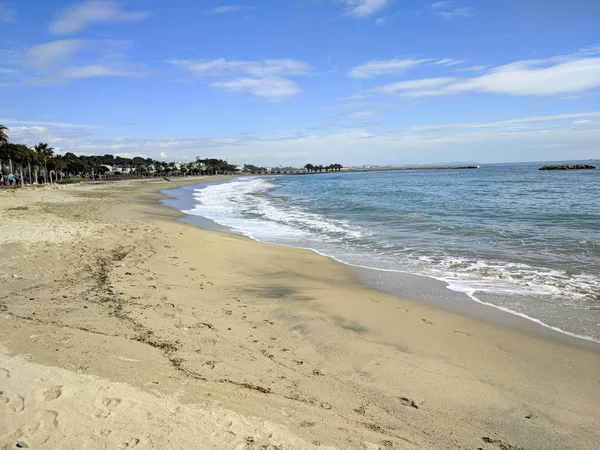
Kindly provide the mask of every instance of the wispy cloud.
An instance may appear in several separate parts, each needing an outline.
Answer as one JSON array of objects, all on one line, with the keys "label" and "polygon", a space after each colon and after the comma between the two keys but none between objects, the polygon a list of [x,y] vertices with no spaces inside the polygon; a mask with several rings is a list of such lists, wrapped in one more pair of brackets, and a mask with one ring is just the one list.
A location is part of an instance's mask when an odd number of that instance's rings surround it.
[{"label": "wispy cloud", "polygon": [[445,8],[449,6],[454,2],[451,1],[440,1],[433,3],[431,6],[432,9],[441,9]]},{"label": "wispy cloud", "polygon": [[430,92],[429,90],[450,84],[456,80],[455,78],[445,77],[440,77],[438,78],[431,78],[403,81],[392,83],[370,89],[366,92],[392,94],[396,94],[400,93],[406,96],[410,96],[410,93],[415,93]]},{"label": "wispy cloud", "polygon": [[380,17],[375,20],[375,24],[378,26],[382,26],[392,21],[401,16],[401,12],[396,12],[394,13]]},{"label": "wispy cloud", "polygon": [[362,79],[373,78],[385,75],[396,75],[401,74],[413,68],[430,60],[426,59],[407,59],[393,58],[395,59],[383,60],[374,60],[353,68],[348,72],[347,76],[351,78]]},{"label": "wispy cloud", "polygon": [[25,61],[28,65],[39,68],[44,68],[59,61],[69,57],[81,50],[87,45],[86,41],[77,39],[70,39],[68,40],[59,40],[46,43],[32,47],[27,52]]},{"label": "wispy cloud", "polygon": [[244,73],[252,76],[299,75],[306,73],[310,70],[310,66],[306,63],[302,61],[291,59],[269,59],[261,61],[227,60],[222,58],[211,60],[201,61],[174,59],[168,61],[170,64],[188,69],[197,75],[216,76],[240,73]]},{"label": "wispy cloud", "polygon": [[353,17],[362,18],[370,16],[382,10],[391,4],[391,0],[341,0],[346,6],[346,14]]},{"label": "wispy cloud", "polygon": [[467,71],[479,72],[483,71],[489,67],[486,65],[473,65],[475,66],[471,66],[463,68],[457,69],[458,71],[469,72]]},{"label": "wispy cloud", "polygon": [[446,95],[455,95],[473,93],[486,93],[517,96],[554,96],[580,94],[600,87],[600,57],[587,57],[576,54],[572,55],[543,59],[518,61],[489,69],[482,75],[466,78],[441,78],[408,80],[378,87],[370,91],[399,95],[407,97],[420,97]]},{"label": "wispy cloud", "polygon": [[226,6],[221,6],[213,8],[214,9],[209,10],[209,13],[214,14],[224,14],[236,12],[244,10],[254,9],[253,8],[249,6],[231,5],[224,5]]},{"label": "wispy cloud", "polygon": [[129,70],[123,68],[100,64],[94,64],[90,65],[87,65],[75,67],[70,67],[59,71],[53,79],[47,81],[66,82],[70,80],[103,77],[136,77],[142,75],[133,69]]},{"label": "wispy cloud", "polygon": [[440,1],[432,4],[431,8],[434,14],[438,15],[449,21],[461,18],[466,18],[475,16],[475,11],[471,8],[463,7],[451,8],[451,5],[455,2],[451,1]]},{"label": "wispy cloud", "polygon": [[126,41],[121,41],[108,39],[98,40],[65,39],[53,41],[32,47],[26,51],[23,61],[23,67],[36,69],[31,73],[25,72],[21,74],[26,84],[59,84],[78,79],[104,77],[132,77],[140,75],[140,70],[125,61],[125,56],[130,43]]},{"label": "wispy cloud", "polygon": [[[11,127],[11,139],[29,145],[44,141],[64,152],[87,154],[121,153],[135,156],[141,154],[156,158],[162,153],[175,160],[193,160],[199,147],[209,149],[213,157],[228,157],[236,161],[264,165],[284,164],[303,165],[308,161],[325,161],[340,160],[344,165],[367,164],[396,164],[429,163],[447,160],[474,160],[482,162],[502,162],[527,160],[582,159],[598,155],[597,144],[600,131],[600,120],[574,124],[573,120],[595,119],[600,117],[600,112],[518,118],[500,121],[446,124],[419,127],[414,126],[384,133],[374,133],[359,126],[354,128],[332,127],[333,132],[298,133],[293,130],[285,134],[268,135],[222,136],[199,138],[150,139],[140,138],[95,139],[91,137],[88,130],[47,125],[17,126]],[[369,152],[364,152],[364,139],[369,139]],[[525,148],[532,150],[524,153]]]},{"label": "wispy cloud", "polygon": [[346,117],[350,119],[361,120],[367,120],[371,118],[380,113],[380,111],[379,110],[369,109],[371,110],[367,110],[355,111],[347,114]]},{"label": "wispy cloud", "polygon": [[61,122],[54,122],[31,120],[22,120],[6,118],[0,118],[0,123],[7,125],[15,125],[19,126],[23,125],[32,126],[39,126],[61,128],[73,128],[88,129],[92,129],[99,128],[96,126],[81,124],[77,124]]},{"label": "wispy cloud", "polygon": [[244,92],[273,101],[280,101],[302,92],[297,83],[284,77],[296,76],[305,74],[311,69],[309,65],[302,61],[291,59],[270,59],[259,61],[227,60],[222,58],[212,60],[201,61],[174,59],[167,61],[172,65],[185,69],[198,76],[226,78],[211,83],[210,86],[224,89],[234,92]]},{"label": "wispy cloud", "polygon": [[464,7],[460,7],[462,8],[457,8],[452,10],[446,11],[439,11],[435,13],[439,15],[445,19],[450,21],[461,18],[467,18],[475,16],[473,9]]},{"label": "wispy cloud", "polygon": [[[537,116],[504,120],[497,121],[477,122],[468,122],[445,124],[436,124],[410,127],[410,130],[417,131],[446,129],[467,128],[480,128],[503,127],[513,125],[558,121],[588,117],[600,117],[600,110],[591,112]],[[579,124],[587,124],[593,122],[590,120],[577,120],[572,123]]]},{"label": "wispy cloud", "polygon": [[374,60],[355,67],[350,70],[347,75],[349,78],[362,79],[375,78],[381,76],[390,76],[399,75],[419,66],[425,64],[429,64],[438,66],[449,67],[461,64],[466,60],[449,58],[439,59],[433,59],[429,58],[423,59],[418,59],[408,58],[406,59],[396,58],[385,60]]},{"label": "wispy cloud", "polygon": [[456,65],[461,64],[466,61],[463,59],[457,59],[445,58],[434,62],[433,64],[437,65],[441,65],[447,67]]},{"label": "wispy cloud", "polygon": [[232,80],[210,83],[212,87],[222,88],[234,92],[244,92],[273,101],[280,101],[302,92],[295,82],[278,77],[265,77],[263,78],[237,78]]},{"label": "wispy cloud", "polygon": [[134,11],[128,12],[121,10],[120,5],[114,0],[88,0],[70,7],[60,12],[49,27],[50,32],[57,34],[71,34],[82,30],[88,26],[94,24],[103,23],[136,22],[147,18],[149,14],[145,11]]},{"label": "wispy cloud", "polygon": [[3,3],[0,3],[0,23],[9,23],[15,21],[16,17],[16,10]]}]

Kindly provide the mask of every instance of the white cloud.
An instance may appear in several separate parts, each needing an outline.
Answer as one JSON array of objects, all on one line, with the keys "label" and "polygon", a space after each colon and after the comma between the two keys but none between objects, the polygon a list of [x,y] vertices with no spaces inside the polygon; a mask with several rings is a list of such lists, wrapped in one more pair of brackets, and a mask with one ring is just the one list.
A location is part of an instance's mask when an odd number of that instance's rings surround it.
[{"label": "white cloud", "polygon": [[370,16],[380,11],[388,6],[391,2],[391,0],[340,0],[347,5],[346,14],[350,15],[355,17],[362,18]]},{"label": "white cloud", "polygon": [[520,96],[551,96],[580,94],[600,87],[600,57],[582,57],[577,55],[544,59],[519,61],[489,69],[485,74],[469,78],[442,78],[410,80],[374,88],[370,92],[396,93],[400,95],[411,97],[420,97],[438,95],[453,95],[473,93],[487,93]]},{"label": "white cloud", "polygon": [[405,72],[413,68],[430,60],[426,59],[421,59],[417,60],[413,59],[403,59],[396,58],[388,60],[374,60],[353,68],[348,72],[347,76],[351,78],[363,79],[372,78],[384,75],[397,75]]},{"label": "white cloud", "polygon": [[420,92],[427,89],[437,88],[441,86],[450,84],[456,80],[455,78],[445,77],[441,77],[437,78],[432,78],[412,80],[396,82],[370,89],[368,92],[376,92],[388,94],[393,94],[402,93],[407,94],[411,91]]},{"label": "white cloud", "polygon": [[[29,145],[44,141],[66,152],[91,154],[126,153],[133,155],[144,154],[157,159],[161,153],[167,152],[170,160],[193,160],[195,156],[228,157],[233,161],[264,165],[303,165],[309,161],[338,161],[346,166],[361,164],[413,164],[441,162],[455,160],[469,160],[481,162],[498,162],[546,160],[585,159],[600,156],[597,143],[600,138],[600,121],[582,124],[572,124],[572,118],[600,117],[600,112],[575,114],[512,119],[502,121],[465,124],[445,124],[428,128],[411,127],[383,134],[377,134],[361,128],[337,130],[329,134],[300,134],[290,131],[288,135],[270,136],[223,136],[188,139],[92,139],[86,131],[36,126],[11,128],[11,139]],[[368,150],[365,149],[365,139],[369,140]]]},{"label": "white cloud", "polygon": [[459,71],[464,72],[471,71],[476,72],[480,72],[484,70],[489,67],[486,65],[473,65],[475,66],[470,66],[465,68],[457,69]]},{"label": "white cloud", "polygon": [[347,117],[351,119],[362,120],[366,120],[371,118],[379,113],[379,111],[377,110],[360,110],[362,111],[358,111],[352,112],[347,114]]},{"label": "white cloud", "polygon": [[375,24],[378,26],[382,26],[391,21],[397,18],[401,15],[401,12],[395,12],[395,13],[380,17],[375,20]]},{"label": "white cloud", "polygon": [[[480,122],[468,122],[448,124],[436,124],[410,127],[410,130],[418,131],[429,130],[451,129],[462,128],[480,128],[501,127],[505,127],[509,125],[517,125],[544,122],[561,121],[586,117],[600,117],[600,111],[594,111],[590,112],[578,113],[527,117],[496,121]],[[593,122],[590,120],[577,120],[572,123],[579,124],[587,124]]]},{"label": "white cloud", "polygon": [[431,9],[433,13],[440,16],[449,21],[460,18],[466,18],[475,16],[475,11],[473,9],[465,7],[451,8],[449,7],[455,2],[451,1],[440,1],[432,4]]},{"label": "white cloud", "polygon": [[244,6],[226,5],[227,6],[222,6],[213,8],[209,12],[213,14],[223,14],[235,12],[243,10],[252,9],[252,8],[248,6]]},{"label": "white cloud", "polygon": [[461,18],[466,18],[473,17],[475,14],[473,9],[464,7],[462,7],[449,10],[445,11],[436,9],[434,13],[440,16],[449,21]]},{"label": "white cloud", "polygon": [[35,46],[28,50],[26,56],[26,64],[39,68],[44,68],[49,66],[60,60],[70,57],[82,49],[86,46],[86,41],[77,39],[71,39],[67,40],[59,40]]},{"label": "white cloud", "polygon": [[133,22],[139,21],[148,17],[147,11],[140,11],[126,12],[121,10],[119,4],[114,0],[88,0],[68,8],[60,12],[56,18],[50,25],[49,29],[52,33],[59,34],[68,34],[77,32],[82,30],[89,25],[100,23]]},{"label": "white cloud", "polygon": [[234,92],[243,92],[250,93],[256,96],[264,98],[271,101],[280,101],[302,92],[295,82],[277,77],[265,77],[263,78],[240,78],[224,81],[212,83],[211,86],[225,89]]},{"label": "white cloud", "polygon": [[198,75],[215,76],[240,73],[258,77],[269,76],[294,75],[300,75],[309,71],[310,67],[307,63],[292,59],[269,59],[261,61],[226,60],[222,58],[206,61],[200,61],[173,59],[167,62],[173,65],[185,68]]},{"label": "white cloud", "polygon": [[207,61],[182,60],[176,59],[168,61],[172,65],[186,69],[195,75],[221,78],[221,80],[213,82],[210,86],[224,89],[234,92],[245,92],[272,101],[280,101],[302,92],[296,83],[284,77],[305,74],[310,70],[310,66],[304,62],[292,59],[270,59],[258,61],[228,60],[221,58]]},{"label": "white cloud", "polygon": [[454,2],[451,1],[440,1],[432,4],[431,7],[433,9],[440,9],[448,7],[448,6]]},{"label": "white cloud", "polygon": [[19,125],[23,125],[62,128],[71,128],[90,129],[97,128],[99,127],[88,125],[78,124],[59,122],[53,122],[30,120],[22,120],[6,118],[0,118],[0,123],[6,126]]},{"label": "white cloud", "polygon": [[91,64],[93,65],[88,65],[76,67],[70,67],[59,72],[57,79],[64,82],[69,80],[89,78],[102,77],[135,77],[140,75],[138,72],[131,70],[99,64]]},{"label": "white cloud", "polygon": [[70,80],[96,77],[117,76],[132,77],[140,74],[140,70],[123,61],[130,42],[107,39],[96,40],[64,39],[50,42],[33,47],[26,51],[23,61],[24,65],[37,70],[28,73],[23,71],[20,75],[26,83],[39,84],[54,84],[66,82]]},{"label": "white cloud", "polygon": [[446,67],[462,64],[462,63],[466,61],[462,59],[456,60],[458,59],[447,58],[436,61],[432,64],[437,65],[442,65]]},{"label": "white cloud", "polygon": [[0,3],[0,23],[9,23],[15,21],[16,15],[16,10],[3,3]]}]

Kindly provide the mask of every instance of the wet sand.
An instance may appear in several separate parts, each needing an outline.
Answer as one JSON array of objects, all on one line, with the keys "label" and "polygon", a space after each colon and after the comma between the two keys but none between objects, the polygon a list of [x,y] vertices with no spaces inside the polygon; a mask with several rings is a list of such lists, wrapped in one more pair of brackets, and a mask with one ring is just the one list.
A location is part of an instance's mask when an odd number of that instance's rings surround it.
[{"label": "wet sand", "polygon": [[264,244],[238,236],[207,230],[176,221],[182,214],[158,204],[162,190],[175,184],[155,181],[0,192],[0,254],[0,392],[0,448],[14,448],[18,440],[34,448],[163,448],[167,447],[273,449],[337,448],[342,449],[546,449],[595,448],[600,438],[600,354],[447,311],[419,302],[378,291],[355,281],[347,268],[312,252]]}]

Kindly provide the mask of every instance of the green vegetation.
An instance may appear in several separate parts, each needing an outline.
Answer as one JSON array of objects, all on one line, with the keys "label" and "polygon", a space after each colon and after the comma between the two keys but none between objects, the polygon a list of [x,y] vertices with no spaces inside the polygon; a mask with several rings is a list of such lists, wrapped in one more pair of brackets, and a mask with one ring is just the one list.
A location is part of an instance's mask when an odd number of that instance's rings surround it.
[{"label": "green vegetation", "polygon": [[63,155],[55,154],[55,149],[44,143],[40,143],[31,148],[21,144],[9,143],[7,132],[8,128],[0,124],[0,171],[3,176],[4,185],[8,185],[8,177],[10,173],[14,174],[21,184],[51,183],[58,182],[65,183],[80,179],[87,180],[95,180],[97,176],[115,179],[160,176],[174,176],[227,174],[236,172],[237,168],[226,161],[208,158],[204,159],[198,157],[194,162],[183,164],[160,161],[142,157],[126,158],[109,154],[101,156],[93,155],[88,156],[69,153]]},{"label": "green vegetation", "polygon": [[327,172],[332,171],[338,171],[338,172],[344,167],[340,164],[331,164],[328,166],[319,165],[315,166],[309,163],[304,166],[305,169],[310,173],[323,172],[324,169],[326,173]]}]

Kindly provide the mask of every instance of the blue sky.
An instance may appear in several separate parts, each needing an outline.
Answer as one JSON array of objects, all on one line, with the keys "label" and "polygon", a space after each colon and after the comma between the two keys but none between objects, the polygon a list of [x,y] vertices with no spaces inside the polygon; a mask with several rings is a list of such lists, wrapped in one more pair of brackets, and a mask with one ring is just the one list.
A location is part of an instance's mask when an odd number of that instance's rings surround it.
[{"label": "blue sky", "polygon": [[405,0],[288,0],[223,2],[182,0],[0,0],[0,122],[10,128],[9,139],[31,145],[44,140],[62,152],[135,155],[184,161],[200,156],[264,165],[345,164],[407,164],[462,161],[495,162],[600,158],[600,2],[585,0],[463,0],[434,2]]}]

